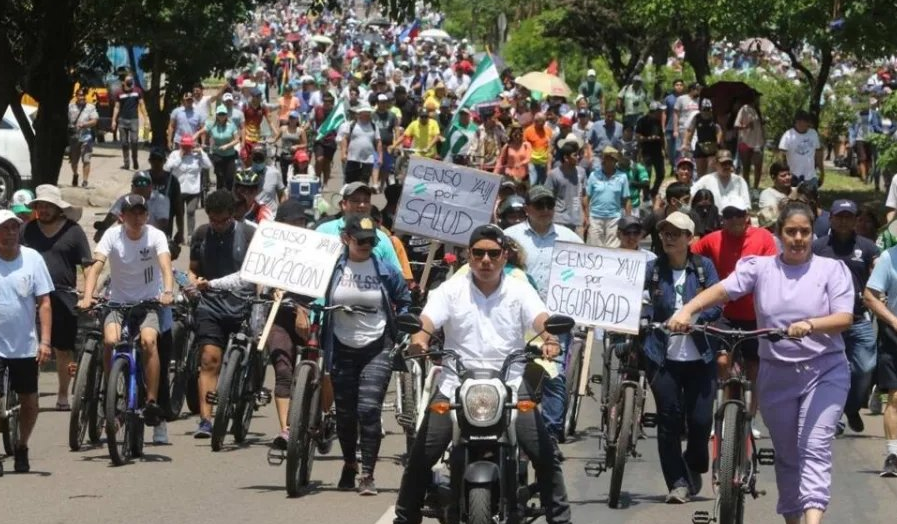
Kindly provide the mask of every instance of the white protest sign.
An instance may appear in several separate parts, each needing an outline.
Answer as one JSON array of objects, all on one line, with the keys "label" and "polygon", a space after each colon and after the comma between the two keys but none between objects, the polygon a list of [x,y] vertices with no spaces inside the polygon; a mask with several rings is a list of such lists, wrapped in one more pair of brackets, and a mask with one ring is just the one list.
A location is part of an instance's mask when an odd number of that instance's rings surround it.
[{"label": "white protest sign", "polygon": [[563,242],[556,242],[552,256],[552,268],[550,276],[547,303],[550,312],[570,316],[578,323],[615,332],[638,334],[647,259],[645,254],[634,250],[602,248]]},{"label": "white protest sign", "polygon": [[490,223],[500,183],[499,176],[474,169],[415,156],[411,158],[403,186],[403,191],[394,224],[394,229],[407,233],[432,238],[449,244],[467,245],[471,231],[481,225]]},{"label": "white protest sign", "polygon": [[248,248],[240,273],[241,278],[249,282],[280,289],[316,298],[323,298],[337,261],[343,248],[341,240],[338,236],[326,235],[313,231],[271,221],[263,221],[258,227]]}]

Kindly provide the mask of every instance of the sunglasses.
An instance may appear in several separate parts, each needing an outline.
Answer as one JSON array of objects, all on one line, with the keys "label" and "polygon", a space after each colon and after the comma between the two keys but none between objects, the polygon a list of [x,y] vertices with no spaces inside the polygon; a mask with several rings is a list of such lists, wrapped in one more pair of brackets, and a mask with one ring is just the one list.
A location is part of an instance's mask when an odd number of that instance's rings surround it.
[{"label": "sunglasses", "polygon": [[531,206],[535,209],[540,211],[549,210],[553,210],[555,207],[555,200],[541,200],[536,202],[529,204]]},{"label": "sunglasses", "polygon": [[372,246],[372,247],[376,246],[377,242],[377,238],[375,237],[361,239],[355,238],[353,236],[353,238],[357,244],[361,246],[368,245]]},{"label": "sunglasses", "polygon": [[472,248],[470,251],[473,258],[478,260],[482,260],[488,255],[489,258],[493,260],[501,257],[503,250],[501,249],[494,249]]},{"label": "sunglasses", "polygon": [[729,219],[742,218],[746,217],[747,213],[748,212],[735,209],[727,208],[722,213],[722,219]]}]

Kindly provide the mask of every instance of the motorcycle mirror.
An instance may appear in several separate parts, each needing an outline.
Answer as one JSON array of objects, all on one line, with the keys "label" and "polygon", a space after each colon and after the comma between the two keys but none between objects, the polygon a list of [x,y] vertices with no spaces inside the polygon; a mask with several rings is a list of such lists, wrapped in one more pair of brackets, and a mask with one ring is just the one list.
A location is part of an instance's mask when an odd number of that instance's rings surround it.
[{"label": "motorcycle mirror", "polygon": [[549,316],[545,323],[545,331],[553,335],[559,335],[570,332],[575,326],[575,321],[571,318],[566,316],[554,314],[554,315]]},{"label": "motorcycle mirror", "polygon": [[396,324],[399,331],[405,333],[413,335],[419,332],[423,329],[420,319],[417,315],[411,314],[401,314],[396,319]]}]

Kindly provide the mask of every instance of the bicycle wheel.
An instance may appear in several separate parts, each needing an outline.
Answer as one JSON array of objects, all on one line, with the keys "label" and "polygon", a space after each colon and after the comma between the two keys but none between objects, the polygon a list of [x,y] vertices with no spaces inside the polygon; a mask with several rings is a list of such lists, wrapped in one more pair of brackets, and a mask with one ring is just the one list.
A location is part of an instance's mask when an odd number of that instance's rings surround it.
[{"label": "bicycle wheel", "polygon": [[88,436],[91,444],[96,445],[100,444],[105,424],[105,408],[104,401],[106,384],[104,380],[104,373],[102,362],[103,355],[100,349],[101,345],[100,340],[96,340],[98,348],[90,362],[92,391],[88,395]]},{"label": "bicycle wheel", "polygon": [[93,339],[87,339],[84,344],[78,360],[78,367],[73,386],[71,409],[70,414],[68,438],[71,451],[79,451],[86,435],[89,424],[91,403],[89,397],[94,391],[93,382],[94,377],[92,373],[91,364],[94,351],[97,351],[97,341]]},{"label": "bicycle wheel", "polygon": [[626,462],[629,452],[635,405],[634,404],[634,387],[624,387],[622,394],[622,398],[618,406],[620,406],[620,419],[616,441],[614,462],[611,476],[608,500],[609,507],[616,509],[619,505],[619,501]]},{"label": "bicycle wheel", "polygon": [[192,331],[188,336],[187,355],[185,359],[185,368],[184,372],[185,376],[184,382],[185,394],[185,402],[190,413],[194,415],[199,413],[199,399],[198,386],[200,359],[200,349],[195,340],[195,335]]},{"label": "bicycle wheel", "polygon": [[288,421],[289,427],[289,438],[287,447],[286,468],[286,487],[289,496],[294,497],[300,495],[302,490],[309,484],[310,476],[315,450],[315,444],[311,432],[314,412],[320,413],[320,387],[314,384],[316,370],[313,366],[300,364],[296,369],[292,388]]},{"label": "bicycle wheel", "polygon": [[[19,411],[16,410],[9,414],[2,426],[2,439],[6,455],[13,456],[19,439]],[[9,411],[19,404],[18,395],[10,386],[9,372],[7,368],[5,377],[0,376],[0,380],[3,381],[0,400],[0,410]]]},{"label": "bicycle wheel", "polygon": [[173,324],[172,333],[173,342],[172,347],[173,352],[171,360],[168,366],[170,394],[169,399],[169,412],[176,419],[180,414],[184,404],[188,377],[187,368],[187,361],[190,345],[195,337],[192,332],[182,321],[178,321]]},{"label": "bicycle wheel", "polygon": [[579,414],[581,409],[582,399],[578,394],[578,389],[581,378],[582,370],[582,344],[578,343],[577,339],[571,345],[571,353],[566,377],[567,379],[567,393],[568,397],[567,408],[565,413],[564,430],[565,436],[574,436],[577,427]]},{"label": "bicycle wheel", "polygon": [[127,359],[117,358],[113,362],[106,391],[105,408],[107,444],[111,460],[116,467],[122,465],[130,460],[132,448],[131,444],[132,422],[129,416],[128,402],[131,392],[129,363]]},{"label": "bicycle wheel", "polygon": [[237,348],[230,348],[226,355],[226,359],[221,371],[217,387],[217,403],[212,427],[211,446],[213,451],[219,451],[222,446],[227,430],[235,408],[234,388],[241,366],[242,354]]},{"label": "bicycle wheel", "polygon": [[254,351],[249,360],[249,368],[239,378],[234,387],[234,393],[236,401],[232,431],[236,443],[244,442],[248,433],[255,408],[256,394],[261,389],[261,384],[254,379],[261,365],[258,351]]},{"label": "bicycle wheel", "polygon": [[417,419],[417,390],[419,386],[417,385],[413,375],[409,372],[401,373],[401,382],[402,396],[400,400],[403,419],[403,427],[405,435],[406,458],[410,456],[411,451],[416,434],[415,424]]},{"label": "bicycle wheel", "polygon": [[718,495],[718,524],[741,524],[743,513],[744,493],[742,489],[741,467],[745,445],[744,415],[740,406],[734,403],[725,405],[721,435],[720,466],[718,477],[719,486]]}]

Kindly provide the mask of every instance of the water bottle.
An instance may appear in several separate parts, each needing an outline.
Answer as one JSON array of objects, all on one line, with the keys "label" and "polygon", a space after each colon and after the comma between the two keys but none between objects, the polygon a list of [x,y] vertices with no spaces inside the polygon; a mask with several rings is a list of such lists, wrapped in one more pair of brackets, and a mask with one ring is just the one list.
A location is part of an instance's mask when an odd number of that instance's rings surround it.
[{"label": "water bottle", "polygon": [[186,272],[178,270],[174,270],[173,273],[174,279],[177,284],[181,288],[189,286],[190,283],[189,278]]}]

